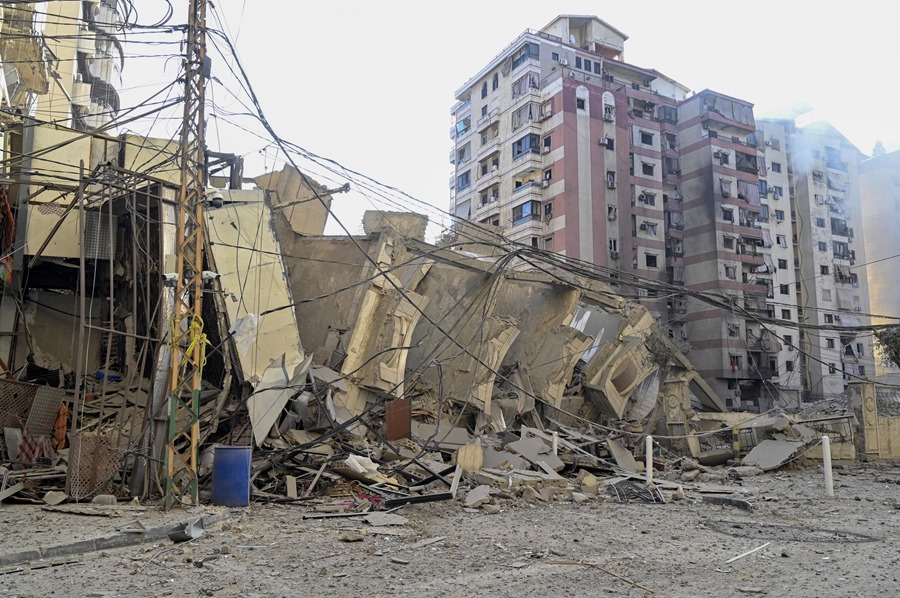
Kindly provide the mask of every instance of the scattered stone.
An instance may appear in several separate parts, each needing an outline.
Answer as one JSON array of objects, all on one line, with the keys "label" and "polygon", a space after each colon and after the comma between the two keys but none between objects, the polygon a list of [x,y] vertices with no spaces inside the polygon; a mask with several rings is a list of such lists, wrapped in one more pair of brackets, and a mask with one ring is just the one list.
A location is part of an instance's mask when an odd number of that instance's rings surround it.
[{"label": "scattered stone", "polygon": [[340,541],[350,543],[363,541],[365,537],[365,534],[357,532],[346,532],[340,537]]},{"label": "scattered stone", "polygon": [[391,557],[390,561],[393,563],[402,565],[406,565],[410,563],[410,561],[408,560],[397,557]]},{"label": "scattered stone", "polygon": [[700,473],[701,473],[699,469],[690,469],[692,470],[687,470],[682,473],[681,479],[686,482],[692,482],[699,477]]},{"label": "scattered stone", "polygon": [[686,495],[682,486],[678,486],[678,488],[673,493],[671,497],[673,501],[682,501],[686,499]]},{"label": "scattered stone", "polygon": [[485,512],[489,514],[500,514],[501,508],[497,505],[489,503],[485,503],[487,504],[482,504],[480,508]]},{"label": "scattered stone", "polygon": [[580,504],[585,502],[589,500],[589,498],[586,494],[579,492],[572,492],[571,497],[576,504]]},{"label": "scattered stone", "polygon": [[91,502],[92,504],[103,505],[117,505],[117,500],[114,495],[102,494],[94,496]]}]

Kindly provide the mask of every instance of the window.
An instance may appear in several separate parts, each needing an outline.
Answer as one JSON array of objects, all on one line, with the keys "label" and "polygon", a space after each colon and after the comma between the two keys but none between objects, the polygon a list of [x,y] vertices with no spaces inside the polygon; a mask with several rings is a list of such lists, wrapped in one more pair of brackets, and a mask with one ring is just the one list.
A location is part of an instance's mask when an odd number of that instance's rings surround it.
[{"label": "window", "polygon": [[815,220],[816,226],[820,228],[824,228],[825,226],[825,222],[824,218],[816,218]]},{"label": "window", "polygon": [[863,343],[858,343],[856,344],[857,352],[857,356],[859,356],[860,357],[864,355],[864,347]]},{"label": "window", "polygon": [[832,300],[832,296],[831,291],[830,289],[823,289],[822,292],[822,297],[823,301],[830,301]]},{"label": "window", "polygon": [[471,171],[469,170],[457,176],[457,189],[460,190],[464,189],[470,186],[471,182]]},{"label": "window", "polygon": [[617,243],[617,239],[610,239],[608,243],[609,249],[612,253],[618,251]]},{"label": "window", "polygon": [[539,58],[539,46],[534,43],[526,43],[512,56],[512,69],[516,68],[530,58]]},{"label": "window", "polygon": [[793,344],[793,339],[792,335],[787,335],[787,334],[783,336],[783,340],[784,340],[786,346],[791,347]]},{"label": "window", "polygon": [[543,175],[544,180],[548,180],[546,181],[552,180],[552,169],[548,168],[549,169],[544,170]]},{"label": "window", "polygon": [[781,312],[782,319],[787,320],[791,319],[791,311],[788,309],[782,309]]},{"label": "window", "polygon": [[725,268],[726,278],[731,279],[736,279],[736,267],[734,266],[727,266],[726,264]]},{"label": "window", "polygon": [[776,173],[781,173],[782,171],[782,167],[781,163],[775,162],[774,161],[771,165],[772,171]]},{"label": "window", "polygon": [[495,91],[499,88],[499,77],[497,73],[496,72],[493,76],[492,83],[492,90]]},{"label": "window", "polygon": [[592,72],[592,62],[591,60],[585,59],[583,65],[584,63],[584,70],[588,72]]},{"label": "window", "polygon": [[866,375],[865,366],[863,365],[859,365],[858,367],[859,373],[858,375],[862,377],[863,377]]},{"label": "window", "polygon": [[594,73],[598,75],[602,74],[601,63],[596,61],[594,63]]},{"label": "window", "polygon": [[828,251],[827,250],[827,243],[825,242],[819,241],[818,244],[818,250],[822,252]]},{"label": "window", "polygon": [[655,194],[645,192],[640,194],[639,195],[638,199],[643,203],[650,206],[655,206]]},{"label": "window", "polygon": [[647,268],[657,268],[657,256],[654,254],[649,254],[649,253],[645,255],[645,263]]},{"label": "window", "polygon": [[607,185],[608,188],[616,188],[616,171],[607,171],[606,175]]},{"label": "window", "polygon": [[554,250],[553,249],[553,238],[552,236],[550,237],[546,237],[544,240],[544,249],[550,251]]},{"label": "window", "polygon": [[784,220],[784,212],[785,211],[776,209],[774,212],[775,212],[775,218],[777,222],[783,222]]},{"label": "window", "polygon": [[577,98],[576,101],[576,108],[579,110],[585,110],[585,100],[582,98]]},{"label": "window", "polygon": [[655,167],[654,165],[650,163],[642,162],[642,174],[649,176],[653,176]]},{"label": "window", "polygon": [[488,93],[488,89],[487,82],[484,82],[481,89],[481,97],[482,99],[486,98]]},{"label": "window", "polygon": [[611,221],[615,221],[617,218],[617,207],[615,206],[610,206],[612,205],[608,206],[608,220]]},{"label": "window", "polygon": [[730,365],[733,372],[741,368],[741,356],[730,355]]},{"label": "window", "polygon": [[783,196],[783,188],[780,186],[775,186],[774,185],[773,190],[774,195],[779,197]]},{"label": "window", "polygon": [[776,235],[776,239],[780,247],[786,248],[787,246],[786,236],[784,235]]},{"label": "window", "polygon": [[481,116],[483,117],[487,116],[488,111],[488,107],[487,105],[483,105],[481,109]]},{"label": "window", "polygon": [[546,148],[551,148],[552,144],[552,139],[551,135],[546,135],[543,139],[543,147]]},{"label": "window", "polygon": [[553,205],[552,200],[551,202],[547,202],[544,206],[544,215],[547,220],[551,219],[553,215]]},{"label": "window", "polygon": [[820,274],[824,275],[828,275],[829,273],[829,266],[827,265],[821,265],[820,268]]},{"label": "window", "polygon": [[768,193],[768,186],[767,181],[763,180],[765,179],[760,179],[758,185],[759,192],[760,196],[766,196]]},{"label": "window", "polygon": [[780,294],[784,295],[788,295],[790,294],[789,285],[787,284],[782,284],[780,285],[779,286],[780,290]]},{"label": "window", "polygon": [[576,68],[581,69],[582,67],[582,58],[576,56],[575,63]]},{"label": "window", "polygon": [[785,370],[788,372],[793,372],[794,370],[794,362],[791,360],[786,360],[785,363]]},{"label": "window", "polygon": [[828,313],[824,314],[824,322],[827,323],[833,323],[834,321],[833,314],[826,314]]},{"label": "window", "polygon": [[835,340],[831,338],[826,338],[825,341],[825,348],[830,349],[834,349],[835,347]]},{"label": "window", "polygon": [[735,245],[734,244],[734,238],[732,237],[724,237],[723,240],[723,244],[725,249],[729,249],[733,250]]},{"label": "window", "polygon": [[533,201],[529,201],[514,207],[513,210],[513,225],[528,221],[529,220],[540,220],[541,214],[541,203],[535,200]]},{"label": "window", "polygon": [[835,374],[836,372],[836,367],[834,363],[830,363],[828,364],[829,374]]},{"label": "window", "polygon": [[722,219],[727,222],[734,222],[733,209],[722,208]]},{"label": "window", "polygon": [[556,62],[559,62],[560,57],[558,53],[557,52],[553,52],[551,55],[551,59]]},{"label": "window", "polygon": [[788,268],[788,263],[786,259],[778,259],[778,268],[784,270]]},{"label": "window", "polygon": [[641,143],[645,145],[653,145],[653,135],[654,134],[642,131],[640,133]]},{"label": "window", "polygon": [[539,153],[540,136],[537,134],[529,134],[516,141],[513,146],[513,161],[528,153]]}]

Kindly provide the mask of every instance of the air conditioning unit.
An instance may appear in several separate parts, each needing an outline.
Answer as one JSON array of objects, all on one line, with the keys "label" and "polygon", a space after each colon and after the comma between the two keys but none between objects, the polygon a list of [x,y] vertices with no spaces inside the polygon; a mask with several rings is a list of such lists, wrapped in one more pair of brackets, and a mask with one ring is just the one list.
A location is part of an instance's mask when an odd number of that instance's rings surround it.
[{"label": "air conditioning unit", "polygon": [[550,181],[548,180],[545,180],[541,181],[541,187],[544,188],[548,188],[550,184]]},{"label": "air conditioning unit", "polygon": [[615,260],[619,259],[619,252],[614,250],[611,250],[610,253],[610,257]]},{"label": "air conditioning unit", "polygon": [[616,181],[614,180],[607,180],[607,187],[610,189],[615,189],[616,187]]},{"label": "air conditioning unit", "polygon": [[560,65],[565,67],[569,66],[569,63],[567,59],[564,58],[559,61],[559,63]]},{"label": "air conditioning unit", "polygon": [[617,219],[617,215],[616,211],[613,211],[608,213],[608,220],[610,221],[614,221]]},{"label": "air conditioning unit", "polygon": [[539,120],[539,121],[543,121],[551,117],[553,112],[548,110],[548,111],[541,113]]},{"label": "air conditioning unit", "polygon": [[781,199],[781,195],[777,193],[776,192],[773,196],[773,200],[779,200]]},{"label": "air conditioning unit", "polygon": [[719,159],[721,159],[723,156],[722,152],[718,151],[715,151],[714,154],[714,158]]},{"label": "air conditioning unit", "polygon": [[641,231],[642,230],[647,230],[648,228],[648,227],[647,223],[641,223],[639,227]]},{"label": "air conditioning unit", "polygon": [[492,165],[491,172],[496,172],[498,170],[499,166],[495,164],[496,165]]},{"label": "air conditioning unit", "polygon": [[546,146],[544,146],[542,150],[542,153],[546,154],[550,153],[551,149],[550,147]]},{"label": "air conditioning unit", "polygon": [[646,195],[642,193],[638,197],[638,201],[642,202],[646,202],[647,200],[647,195]]},{"label": "air conditioning unit", "polygon": [[727,198],[731,197],[731,195],[729,191],[722,191],[722,197]]},{"label": "air conditioning unit", "polygon": [[772,142],[771,140],[767,140],[766,139],[765,144],[767,147],[771,147],[772,146]]}]

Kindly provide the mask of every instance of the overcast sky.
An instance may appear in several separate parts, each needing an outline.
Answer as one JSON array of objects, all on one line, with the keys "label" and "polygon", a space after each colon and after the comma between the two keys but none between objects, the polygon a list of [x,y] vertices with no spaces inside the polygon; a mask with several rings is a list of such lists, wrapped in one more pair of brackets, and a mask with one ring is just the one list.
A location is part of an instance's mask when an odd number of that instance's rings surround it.
[{"label": "overcast sky", "polygon": [[[898,110],[900,40],[895,19],[884,11],[887,3],[865,0],[852,3],[760,0],[740,4],[716,2],[635,2],[541,1],[370,2],[339,0],[315,3],[295,0],[216,0],[207,25],[218,28],[215,15],[222,17],[269,120],[280,136],[433,205],[432,217],[449,204],[450,111],[455,90],[526,29],[540,29],[559,13],[597,15],[630,36],[625,46],[626,62],[659,70],[696,91],[708,88],[752,102],[757,117],[787,116],[812,109],[842,132],[864,153],[870,153],[877,138],[890,150],[900,149],[900,116]],[[247,154],[249,175],[280,165],[274,150],[259,153],[265,142],[228,124],[228,119],[265,134],[247,119],[221,117],[210,121],[208,143],[211,149]],[[135,58],[126,62],[124,106],[150,92],[149,84],[173,77],[176,61]],[[351,231],[358,231],[363,210],[386,206],[371,194],[350,193],[336,198],[335,210]],[[226,111],[243,111],[228,91],[235,89],[233,77],[221,60],[213,59],[213,74],[220,82],[212,85],[210,99]],[[141,23],[153,22],[163,13],[157,0],[137,0]],[[301,162],[327,186],[338,186],[345,181]],[[159,136],[175,134],[177,121],[159,121],[153,133]],[[186,0],[173,0],[176,23],[186,21]],[[147,48],[129,47],[129,54],[143,54]]]}]

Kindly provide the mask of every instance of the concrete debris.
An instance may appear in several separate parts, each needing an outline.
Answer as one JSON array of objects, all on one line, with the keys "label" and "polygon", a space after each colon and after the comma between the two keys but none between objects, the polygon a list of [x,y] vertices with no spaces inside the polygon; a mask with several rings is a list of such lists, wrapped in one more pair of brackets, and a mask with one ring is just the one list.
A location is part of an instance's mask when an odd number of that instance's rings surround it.
[{"label": "concrete debris", "polygon": [[465,499],[464,503],[467,508],[476,508],[491,500],[491,486],[482,484],[469,491]]},{"label": "concrete debris", "polygon": [[762,471],[769,471],[778,468],[787,462],[797,454],[798,450],[804,446],[804,442],[796,441],[774,440],[764,440],[753,448],[740,462],[745,466],[752,466],[757,468]]},{"label": "concrete debris", "polygon": [[[199,418],[199,480],[210,480],[218,445],[254,448],[249,476],[240,475],[254,501],[287,503],[328,515],[361,515],[370,526],[404,525],[406,518],[384,510],[464,496],[463,507],[499,513],[507,500],[585,502],[595,497],[663,504],[667,497],[687,501],[711,495],[747,502],[739,486],[725,486],[782,466],[801,455],[816,459],[818,438],[829,432],[836,461],[855,457],[858,424],[852,414],[733,414],[665,335],[658,335],[652,314],[595,279],[564,273],[497,267],[516,256],[486,243],[432,245],[423,241],[427,220],[417,215],[369,212],[363,237],[323,237],[324,211],[301,201],[309,192],[296,170],[256,178],[258,189],[223,189],[221,207],[208,211],[208,301],[204,300],[204,334],[211,347],[196,400]],[[75,372],[78,353],[48,334],[52,323],[78,330],[77,284],[64,294],[34,291],[28,305],[30,327],[41,332],[39,361],[65,383],[84,378],[83,386],[49,393],[34,383],[0,379],[0,396],[22,397],[0,414],[4,434],[2,499],[57,504],[99,496],[152,498],[165,484],[167,421],[153,414],[168,412],[171,345],[147,341],[159,326],[129,302],[107,314],[101,308],[85,315],[117,332],[108,339],[89,333],[80,347],[83,371]],[[168,324],[175,300],[160,286],[137,284],[153,265],[129,237],[131,212],[151,210],[143,233],[159,239],[161,256],[175,253],[172,203],[177,186],[147,181],[141,206],[131,206],[131,193],[112,199],[119,235],[115,250],[85,257],[98,272],[110,272],[117,292],[144,306],[160,305],[163,323]],[[647,487],[642,474],[646,434],[659,431],[661,450],[653,458],[655,486]],[[241,230],[258,230],[257,249],[249,248]],[[86,249],[76,242],[64,257],[78,260]],[[656,360],[650,346],[667,350],[665,363]],[[33,265],[35,276],[52,265],[42,261]]]}]

